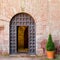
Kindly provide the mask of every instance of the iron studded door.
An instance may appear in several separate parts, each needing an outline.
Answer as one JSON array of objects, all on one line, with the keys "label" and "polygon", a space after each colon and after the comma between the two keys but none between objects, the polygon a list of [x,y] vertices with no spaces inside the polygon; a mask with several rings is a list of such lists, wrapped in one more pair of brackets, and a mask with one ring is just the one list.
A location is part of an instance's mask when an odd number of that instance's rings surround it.
[{"label": "iron studded door", "polygon": [[35,27],[35,23],[33,18],[28,14],[24,13],[21,13],[16,15],[11,19],[10,24],[10,54],[16,54],[17,52],[17,26],[28,26],[28,46],[29,50],[28,53],[31,54],[36,54],[36,39],[35,32],[36,34],[35,30],[36,28]]}]

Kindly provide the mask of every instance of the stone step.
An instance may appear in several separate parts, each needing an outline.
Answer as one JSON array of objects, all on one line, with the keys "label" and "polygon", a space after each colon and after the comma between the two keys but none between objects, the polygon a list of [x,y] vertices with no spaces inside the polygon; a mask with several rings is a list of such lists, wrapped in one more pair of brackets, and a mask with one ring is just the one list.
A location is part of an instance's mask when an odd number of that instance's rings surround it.
[{"label": "stone step", "polygon": [[0,60],[45,60],[46,57],[45,56],[41,56],[31,55],[25,55],[21,54],[19,55],[14,55],[4,56],[0,56]]},{"label": "stone step", "polygon": [[0,60],[44,60],[44,58],[40,57],[0,57]]}]

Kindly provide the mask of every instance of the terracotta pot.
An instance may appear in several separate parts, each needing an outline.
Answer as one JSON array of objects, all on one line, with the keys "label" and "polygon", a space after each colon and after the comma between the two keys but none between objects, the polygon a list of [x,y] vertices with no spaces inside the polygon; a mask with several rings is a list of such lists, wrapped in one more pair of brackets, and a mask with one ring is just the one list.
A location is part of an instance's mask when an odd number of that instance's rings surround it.
[{"label": "terracotta pot", "polygon": [[49,59],[53,59],[55,56],[55,52],[53,51],[47,51],[47,56]]}]

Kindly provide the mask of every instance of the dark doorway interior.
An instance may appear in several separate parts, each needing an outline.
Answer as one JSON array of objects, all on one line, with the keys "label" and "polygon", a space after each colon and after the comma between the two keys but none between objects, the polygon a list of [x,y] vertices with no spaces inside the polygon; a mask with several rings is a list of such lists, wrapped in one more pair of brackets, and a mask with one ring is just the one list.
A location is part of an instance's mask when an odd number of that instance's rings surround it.
[{"label": "dark doorway interior", "polygon": [[28,52],[28,26],[17,26],[17,52]]}]

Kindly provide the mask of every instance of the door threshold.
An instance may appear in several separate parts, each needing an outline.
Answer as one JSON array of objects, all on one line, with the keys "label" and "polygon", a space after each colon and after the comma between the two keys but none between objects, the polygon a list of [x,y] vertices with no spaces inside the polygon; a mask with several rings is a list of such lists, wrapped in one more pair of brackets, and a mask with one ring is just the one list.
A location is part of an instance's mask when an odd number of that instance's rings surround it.
[{"label": "door threshold", "polygon": [[33,55],[22,53],[18,54],[12,54],[8,56],[15,57],[35,57],[37,55]]}]

